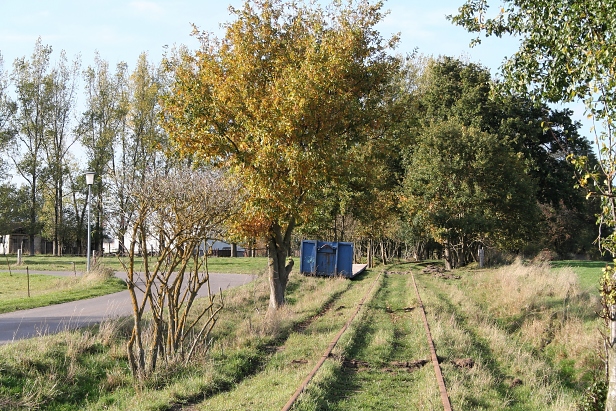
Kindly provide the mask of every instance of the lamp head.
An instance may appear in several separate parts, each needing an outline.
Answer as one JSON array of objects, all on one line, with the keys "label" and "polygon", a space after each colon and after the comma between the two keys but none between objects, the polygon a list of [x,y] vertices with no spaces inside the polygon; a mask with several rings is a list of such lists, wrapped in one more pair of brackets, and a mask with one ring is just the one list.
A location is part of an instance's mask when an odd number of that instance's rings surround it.
[{"label": "lamp head", "polygon": [[85,173],[86,179],[87,186],[88,185],[92,185],[94,180],[94,175],[96,174],[92,171],[88,171]]}]

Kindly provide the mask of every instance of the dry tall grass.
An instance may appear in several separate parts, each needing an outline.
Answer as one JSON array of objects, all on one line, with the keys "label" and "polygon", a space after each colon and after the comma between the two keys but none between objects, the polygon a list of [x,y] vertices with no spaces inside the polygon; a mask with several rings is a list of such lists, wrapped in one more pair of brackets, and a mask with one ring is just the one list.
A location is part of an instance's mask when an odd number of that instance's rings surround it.
[{"label": "dry tall grass", "polygon": [[[480,407],[476,409],[505,409],[518,400],[521,392],[528,393],[530,400],[528,405],[538,410],[576,410],[576,391],[581,393],[588,380],[601,373],[603,365],[599,355],[601,348],[601,337],[597,329],[600,325],[595,313],[598,298],[580,290],[576,274],[569,268],[554,270],[547,263],[525,264],[518,260],[514,264],[495,270],[482,270],[465,272],[461,283],[440,283],[448,303],[432,302],[439,305],[432,313],[433,334],[441,350],[450,357],[474,357],[476,366],[465,372],[448,365],[450,393],[462,409],[471,409],[477,398],[490,405],[486,408]],[[573,385],[580,388],[572,391],[562,388]],[[469,394],[479,392],[483,395]]]},{"label": "dry tall grass", "polygon": [[513,316],[545,308],[546,299],[552,298],[565,300],[580,294],[577,276],[571,268],[565,268],[555,271],[551,270],[549,263],[543,263],[526,265],[519,258],[511,265],[503,267],[495,271],[485,271],[473,277],[485,291],[485,300],[489,309],[494,315],[503,316]]},{"label": "dry tall grass", "polygon": [[476,275],[477,290],[483,289],[480,301],[486,307],[492,318],[498,319],[508,329],[515,332],[520,341],[540,351],[551,350],[556,356],[557,361],[569,359],[580,369],[597,366],[598,352],[601,348],[601,335],[596,329],[601,326],[596,314],[599,307],[599,297],[580,289],[577,276],[571,268],[551,269],[549,263],[525,264],[518,260],[513,264],[499,269],[495,273],[488,271]]}]

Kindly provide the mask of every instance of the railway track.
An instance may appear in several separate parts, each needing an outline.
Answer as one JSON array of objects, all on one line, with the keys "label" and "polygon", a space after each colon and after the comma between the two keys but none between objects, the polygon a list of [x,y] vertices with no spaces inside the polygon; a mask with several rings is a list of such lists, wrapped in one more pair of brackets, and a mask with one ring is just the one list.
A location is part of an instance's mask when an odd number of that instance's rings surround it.
[{"label": "railway track", "polygon": [[[419,316],[423,327],[423,345],[429,349],[430,360],[422,358],[413,360],[397,360],[388,362],[391,367],[381,367],[380,372],[392,373],[392,368],[405,370],[408,374],[422,369],[428,362],[432,362],[434,371],[433,384],[437,384],[443,411],[452,411],[452,409],[425,311],[419,290],[412,271],[403,272],[383,272],[384,277],[394,278],[399,277],[393,281],[384,281],[382,287],[375,293],[374,288],[379,281],[380,275],[374,280],[372,285],[367,291],[348,320],[335,336],[315,366],[298,387],[287,403],[283,406],[282,411],[292,410],[296,404],[301,408],[301,394],[308,388],[309,384],[327,360],[338,360],[344,370],[355,373],[363,371],[374,371],[374,365],[367,361],[347,357],[353,353],[353,349],[338,358],[332,357],[332,352],[349,326],[356,321],[379,322],[377,318],[372,311],[384,310],[389,316],[391,322],[410,321],[417,325]],[[406,284],[405,291],[413,294],[414,307],[399,307],[399,299],[386,297],[399,291],[401,281]],[[331,390],[339,390],[341,395],[337,399],[335,393],[331,393],[329,401],[348,401],[356,394],[362,390],[352,389],[348,390],[340,387],[330,387]],[[407,333],[394,330],[393,335],[394,341],[392,345],[404,345],[402,340],[408,337]],[[358,314],[365,307],[367,312],[358,319]],[[396,306],[392,308],[388,301],[397,301]],[[418,334],[416,328],[409,329],[409,333]],[[362,333],[361,325],[355,333]],[[371,297],[377,295],[377,301],[373,301]],[[357,351],[362,351],[363,347],[357,347]],[[363,346],[367,345],[367,341],[363,341]],[[395,358],[395,352],[390,356]]]}]

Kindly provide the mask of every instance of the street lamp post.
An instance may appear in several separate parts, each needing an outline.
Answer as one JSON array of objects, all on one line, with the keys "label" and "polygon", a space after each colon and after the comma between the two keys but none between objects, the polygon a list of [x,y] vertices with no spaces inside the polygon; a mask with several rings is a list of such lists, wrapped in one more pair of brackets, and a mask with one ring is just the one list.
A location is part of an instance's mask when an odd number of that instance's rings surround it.
[{"label": "street lamp post", "polygon": [[86,182],[88,186],[88,196],[87,200],[88,218],[88,226],[87,235],[88,239],[87,244],[87,273],[91,272],[90,271],[91,243],[91,232],[90,215],[91,199],[90,201],[91,195],[91,185],[93,184],[95,172],[89,171],[85,174],[86,178]]}]

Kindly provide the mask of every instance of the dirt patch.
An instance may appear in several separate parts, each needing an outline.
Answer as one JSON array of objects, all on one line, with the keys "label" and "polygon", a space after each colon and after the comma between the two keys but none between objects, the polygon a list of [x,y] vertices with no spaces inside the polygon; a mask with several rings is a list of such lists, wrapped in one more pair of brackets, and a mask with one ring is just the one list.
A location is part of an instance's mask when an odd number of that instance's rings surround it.
[{"label": "dirt patch", "polygon": [[513,388],[518,386],[523,385],[523,381],[521,379],[514,377],[507,377],[504,382],[509,388]]},{"label": "dirt patch", "polygon": [[404,312],[406,313],[411,312],[417,308],[415,307],[406,307],[399,309],[392,309],[388,304],[385,308],[385,310],[387,313]]},{"label": "dirt patch", "polygon": [[450,280],[457,279],[455,280],[462,278],[458,275],[453,274],[442,267],[434,265],[429,265],[421,271],[425,274],[432,274],[434,277],[442,279]]},{"label": "dirt patch", "polygon": [[391,366],[396,368],[399,369],[403,369],[407,371],[408,372],[413,372],[418,370],[427,364],[429,361],[425,359],[419,359],[421,360],[409,361],[395,361],[391,363]]},{"label": "dirt patch", "polygon": [[298,364],[303,365],[308,363],[308,360],[304,359],[295,359],[291,361],[291,364],[297,365]]},{"label": "dirt patch", "polygon": [[463,358],[459,359],[456,359],[452,360],[452,364],[457,367],[460,368],[464,368],[469,369],[473,368],[475,364],[473,359],[471,358]]},{"label": "dirt patch", "polygon": [[365,371],[369,370],[371,368],[369,363],[364,361],[353,359],[345,359],[342,364],[343,368],[344,368],[358,372]]},{"label": "dirt patch", "polygon": [[427,265],[422,271],[422,273],[427,274],[437,274],[444,273],[445,271],[445,269],[443,267],[434,265]]},{"label": "dirt patch", "polygon": [[[419,359],[421,360],[405,361],[395,361],[390,363],[389,366],[381,368],[380,371],[385,372],[392,373],[400,371],[413,372],[420,369],[430,361],[425,359]],[[376,369],[367,362],[354,359],[345,359],[342,364],[344,368],[351,371],[358,372],[367,371]]]}]

